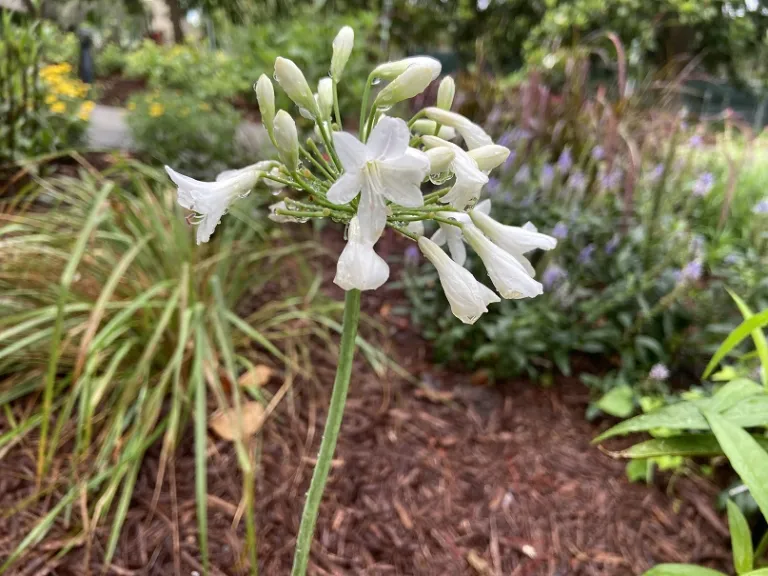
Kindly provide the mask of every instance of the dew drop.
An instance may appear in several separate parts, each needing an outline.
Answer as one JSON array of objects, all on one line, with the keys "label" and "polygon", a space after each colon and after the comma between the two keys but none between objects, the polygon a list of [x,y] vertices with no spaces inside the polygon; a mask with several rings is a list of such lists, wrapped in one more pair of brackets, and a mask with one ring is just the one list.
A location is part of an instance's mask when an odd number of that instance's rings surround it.
[{"label": "dew drop", "polygon": [[383,113],[388,111],[392,108],[391,104],[390,106],[378,106],[377,109],[378,111]]},{"label": "dew drop", "polygon": [[433,173],[429,175],[430,182],[436,185],[441,185],[451,179],[452,173],[448,171],[440,173]]},{"label": "dew drop", "polygon": [[374,86],[378,85],[381,81],[381,78],[377,78],[379,77],[375,78],[371,81],[371,85]]}]

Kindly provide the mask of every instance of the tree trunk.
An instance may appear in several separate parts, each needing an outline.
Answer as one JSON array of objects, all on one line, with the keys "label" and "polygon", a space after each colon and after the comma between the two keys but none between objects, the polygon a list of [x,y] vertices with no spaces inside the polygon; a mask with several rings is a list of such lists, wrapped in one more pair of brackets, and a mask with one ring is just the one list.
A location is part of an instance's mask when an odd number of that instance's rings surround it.
[{"label": "tree trunk", "polygon": [[165,0],[170,10],[170,16],[174,33],[174,39],[175,43],[179,44],[184,42],[184,33],[182,27],[182,11],[178,0]]}]

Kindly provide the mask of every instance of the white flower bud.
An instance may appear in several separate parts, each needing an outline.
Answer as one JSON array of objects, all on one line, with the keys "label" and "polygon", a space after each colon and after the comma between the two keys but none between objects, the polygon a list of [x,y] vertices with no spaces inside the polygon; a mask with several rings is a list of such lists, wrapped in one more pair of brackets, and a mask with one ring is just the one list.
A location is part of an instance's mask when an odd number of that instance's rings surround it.
[{"label": "white flower bud", "polygon": [[[431,135],[435,135],[435,131],[437,128],[437,124],[435,121],[426,119],[419,119],[413,123],[412,128],[413,131],[420,134]],[[444,140],[451,140],[456,137],[456,132],[454,128],[447,126],[441,125],[437,136]]]},{"label": "white flower bud", "polygon": [[473,226],[467,226],[463,231],[465,238],[482,260],[492,282],[503,298],[508,299],[519,299],[529,297],[534,297],[543,293],[543,286],[531,277],[525,267],[514,256],[492,242],[477,228]]},{"label": "white flower bud", "polygon": [[333,42],[333,52],[331,62],[331,76],[338,82],[341,78],[345,67],[347,63],[353,47],[354,41],[354,32],[352,28],[348,26],[344,26],[338,33]]},{"label": "white flower bud", "polygon": [[441,65],[439,61],[434,58],[423,56],[412,57],[379,65],[372,73],[373,76],[384,80],[391,80],[402,74],[408,68],[415,65],[431,69],[431,79],[434,80],[439,76],[441,69]]},{"label": "white flower bud", "polygon": [[374,251],[374,243],[366,239],[360,228],[359,218],[355,215],[350,222],[348,232],[348,241],[337,263],[337,268],[334,283],[345,290],[375,290],[385,283],[389,276],[389,268],[386,262]]},{"label": "white flower bud", "polygon": [[455,83],[452,77],[446,76],[440,83],[437,95],[437,107],[446,110],[450,110],[454,99],[455,91]]},{"label": "white flower bud", "polygon": [[325,120],[330,119],[333,108],[333,81],[330,77],[325,77],[318,82],[318,87],[317,100],[321,116]]},{"label": "white flower bud", "polygon": [[262,74],[257,81],[255,89],[260,111],[262,123],[268,132],[272,133],[275,114],[275,103],[274,88],[272,83],[266,75]]},{"label": "white flower bud", "polygon": [[299,223],[302,221],[294,217],[283,214],[279,214],[277,211],[279,210],[284,211],[290,211],[286,205],[285,201],[281,201],[276,203],[269,206],[269,212],[268,218],[273,221],[279,223]]},{"label": "white flower bud", "polygon": [[275,78],[291,99],[295,103],[302,108],[304,108],[314,116],[320,115],[316,103],[313,93],[302,72],[294,62],[285,58],[277,57],[275,61]]},{"label": "white flower bud", "polygon": [[423,92],[432,81],[432,71],[427,67],[418,65],[414,65],[398,76],[379,93],[374,103],[377,107],[389,107],[397,103],[415,96]]},{"label": "white flower bud", "polygon": [[466,142],[467,146],[470,150],[482,146],[493,144],[493,142],[489,135],[478,125],[472,122],[462,115],[435,107],[424,108],[424,112],[428,118],[442,124],[455,128]]},{"label": "white flower bud", "polygon": [[451,308],[452,313],[465,323],[472,324],[486,311],[488,303],[499,302],[500,298],[491,290],[476,280],[470,272],[455,262],[438,246],[432,241],[423,236],[418,239],[419,247],[424,255],[435,267],[438,273],[440,281]]},{"label": "white flower bud", "polygon": [[500,145],[492,144],[479,147],[469,151],[468,155],[475,160],[480,170],[487,171],[491,170],[504,163],[510,154],[510,149]]},{"label": "white flower bud", "polygon": [[276,113],[274,124],[274,133],[277,146],[281,159],[291,173],[296,171],[298,167],[299,147],[297,129],[293,118],[285,110],[281,110]]},{"label": "white flower bud", "polygon": [[435,174],[448,171],[449,170],[454,159],[455,154],[454,151],[447,147],[436,147],[425,151],[430,161],[430,173]]}]

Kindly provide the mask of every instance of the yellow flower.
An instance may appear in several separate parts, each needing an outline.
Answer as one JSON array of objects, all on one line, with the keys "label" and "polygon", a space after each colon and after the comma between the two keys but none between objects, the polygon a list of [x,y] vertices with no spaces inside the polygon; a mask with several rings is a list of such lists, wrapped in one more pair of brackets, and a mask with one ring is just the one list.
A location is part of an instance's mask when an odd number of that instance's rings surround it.
[{"label": "yellow flower", "polygon": [[150,106],[149,113],[150,117],[158,117],[163,115],[165,110],[164,106],[159,103],[154,103]]},{"label": "yellow flower", "polygon": [[54,94],[47,94],[45,98],[45,102],[47,105],[51,105],[59,100],[56,95]]},{"label": "yellow flower", "polygon": [[58,101],[56,101],[50,105],[50,111],[56,114],[61,114],[65,112],[66,112],[66,104],[62,102]]},{"label": "yellow flower", "polygon": [[204,111],[209,111],[211,110],[211,106],[207,103],[204,102],[199,105],[199,108]]},{"label": "yellow flower", "polygon": [[88,120],[89,117],[95,106],[94,101],[84,101],[81,105],[78,113],[78,117],[82,120]]},{"label": "yellow flower", "polygon": [[128,110],[132,111],[136,109],[136,105],[135,102],[129,102],[127,107],[128,109]]}]

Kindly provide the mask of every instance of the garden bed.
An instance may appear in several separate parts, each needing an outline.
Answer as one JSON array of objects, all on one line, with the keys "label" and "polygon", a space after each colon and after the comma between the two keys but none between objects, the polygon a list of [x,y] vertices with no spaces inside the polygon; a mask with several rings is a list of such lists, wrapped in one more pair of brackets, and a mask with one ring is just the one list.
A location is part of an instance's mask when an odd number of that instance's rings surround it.
[{"label": "garden bed", "polygon": [[[424,384],[416,387],[391,374],[379,377],[359,358],[333,469],[318,521],[311,574],[527,575],[637,574],[660,561],[695,562],[726,570],[730,559],[726,525],[710,507],[715,488],[700,480],[678,480],[670,497],[663,487],[628,483],[622,462],[611,459],[589,443],[601,428],[584,420],[589,393],[576,379],[559,378],[551,389],[522,379],[491,387],[472,375],[447,373],[427,363],[427,347],[405,328],[396,332],[394,356]],[[266,427],[260,444],[261,464],[257,481],[257,517],[261,574],[288,575],[300,515],[324,421],[334,368],[320,365],[320,387],[307,382],[289,392]],[[168,470],[155,512],[151,511],[158,465],[159,445],[146,457],[110,574],[184,574],[201,570],[196,534],[193,440],[189,434],[178,450],[174,469]],[[241,485],[235,453],[230,444],[220,441],[210,444],[208,466],[209,534],[214,574],[238,574],[238,554],[242,545],[242,527],[232,530],[233,517],[238,517]],[[87,551],[80,541],[62,559],[55,556],[78,532],[61,524],[14,574],[77,574],[98,573],[109,526],[100,529],[87,562]],[[35,446],[24,442],[0,463],[0,506],[7,511],[34,491]],[[43,508],[0,521],[0,556],[6,556],[44,512]],[[74,525],[80,522],[77,505],[71,518]]]}]

